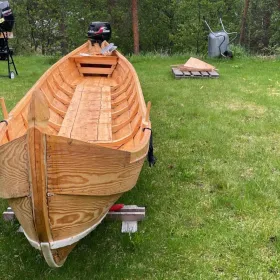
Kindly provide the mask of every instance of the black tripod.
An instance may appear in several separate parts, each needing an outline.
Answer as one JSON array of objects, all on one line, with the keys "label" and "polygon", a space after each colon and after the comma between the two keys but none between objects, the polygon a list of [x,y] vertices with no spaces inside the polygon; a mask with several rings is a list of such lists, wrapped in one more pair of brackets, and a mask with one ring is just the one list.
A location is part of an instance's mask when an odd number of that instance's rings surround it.
[{"label": "black tripod", "polygon": [[[0,60],[3,61],[7,61],[8,65],[8,76],[10,79],[14,79],[15,78],[15,74],[16,72],[17,76],[18,74],[13,58],[13,51],[9,48],[8,39],[8,38],[5,32],[0,28],[0,34],[2,34],[2,38],[0,38]],[[11,70],[11,64],[13,67],[15,72],[15,73]]]}]

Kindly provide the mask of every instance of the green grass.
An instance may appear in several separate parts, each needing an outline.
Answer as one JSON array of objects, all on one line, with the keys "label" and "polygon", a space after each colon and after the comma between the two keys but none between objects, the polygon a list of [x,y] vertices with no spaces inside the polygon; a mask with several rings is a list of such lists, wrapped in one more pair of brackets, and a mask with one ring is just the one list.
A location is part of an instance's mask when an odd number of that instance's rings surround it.
[{"label": "green grass", "polygon": [[[24,236],[16,232],[18,225],[0,221],[0,279],[211,279],[279,279],[280,241],[280,82],[279,74],[280,60],[274,59],[247,58],[230,60],[208,60],[219,69],[221,77],[215,80],[201,79],[174,80],[170,73],[170,65],[183,63],[188,57],[161,57],[151,55],[147,57],[132,57],[131,60],[139,75],[146,101],[152,100],[151,116],[153,127],[155,151],[158,161],[155,167],[150,169],[146,163],[135,188],[121,198],[120,202],[147,206],[147,218],[139,224],[139,233],[129,235],[120,233],[120,222],[104,222],[95,231],[80,242],[61,269],[49,269],[39,252],[30,246]],[[10,110],[49,65],[51,59],[40,57],[15,57],[21,75],[14,80],[0,78],[0,93],[6,98]],[[0,211],[4,210],[6,203],[2,201]]]}]

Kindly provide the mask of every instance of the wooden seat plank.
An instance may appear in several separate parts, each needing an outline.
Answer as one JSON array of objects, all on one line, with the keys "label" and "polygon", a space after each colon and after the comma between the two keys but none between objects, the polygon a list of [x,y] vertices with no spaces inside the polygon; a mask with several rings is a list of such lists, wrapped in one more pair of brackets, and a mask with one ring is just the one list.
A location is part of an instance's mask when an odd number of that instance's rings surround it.
[{"label": "wooden seat plank", "polygon": [[103,142],[112,141],[111,99],[111,91],[110,86],[102,86],[96,85],[97,80],[86,79],[82,85],[78,85],[72,99],[62,125],[59,135],[88,142],[89,141],[93,142],[98,141]]}]

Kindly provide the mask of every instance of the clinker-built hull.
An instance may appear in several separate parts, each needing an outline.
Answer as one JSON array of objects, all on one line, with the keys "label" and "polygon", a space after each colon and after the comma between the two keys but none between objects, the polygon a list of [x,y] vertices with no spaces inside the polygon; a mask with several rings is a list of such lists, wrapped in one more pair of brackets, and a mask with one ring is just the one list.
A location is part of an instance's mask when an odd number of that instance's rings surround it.
[{"label": "clinker-built hull", "polygon": [[151,106],[146,107],[137,74],[132,66],[120,53],[115,51],[108,55],[100,55],[100,48],[98,44],[93,45],[89,41],[60,60],[47,71],[8,115],[3,104],[5,121],[0,123],[0,197],[7,199],[22,227],[25,235],[32,246],[41,250],[48,264],[53,267],[61,266],[78,241],[91,232],[103,219],[112,205],[125,193],[135,186],[149,148],[150,132],[149,110]]}]

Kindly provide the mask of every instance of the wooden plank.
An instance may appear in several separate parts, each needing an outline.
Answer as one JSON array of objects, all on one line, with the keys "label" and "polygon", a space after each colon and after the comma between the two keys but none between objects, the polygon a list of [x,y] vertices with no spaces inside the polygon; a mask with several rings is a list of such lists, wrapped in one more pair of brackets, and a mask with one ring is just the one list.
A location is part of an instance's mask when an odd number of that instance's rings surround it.
[{"label": "wooden plank", "polygon": [[[66,105],[64,105],[54,98],[51,100],[50,100],[48,95],[46,94],[44,90],[41,91],[44,93],[44,94],[48,103],[49,108],[55,112],[63,117],[64,115],[65,117],[66,111],[63,110],[65,106]],[[58,104],[62,104],[60,105],[61,109],[58,108]],[[57,106],[55,106],[56,104]]]},{"label": "wooden plank", "polygon": [[183,71],[184,77],[189,78],[192,76],[191,72],[187,71]]},{"label": "wooden plank", "polygon": [[42,129],[47,126],[49,118],[49,112],[48,105],[42,93],[36,92],[32,97],[28,117],[29,128],[27,134],[29,166],[29,177],[32,188],[32,198],[34,218],[34,222],[39,242],[50,242],[52,239],[49,223],[47,200],[47,184],[46,177],[47,179],[46,164],[46,142],[45,135],[41,133],[38,128]]},{"label": "wooden plank", "polygon": [[6,121],[9,117],[9,116],[6,106],[5,101],[3,97],[1,97],[0,100],[2,111],[2,113],[5,120],[6,118]]},{"label": "wooden plank", "polygon": [[202,76],[200,72],[196,71],[191,71],[192,76],[195,77],[201,77]]},{"label": "wooden plank", "polygon": [[71,237],[76,235],[80,233],[89,228],[98,222],[106,213],[110,208],[119,198],[121,194],[115,194],[117,195],[99,197],[91,196],[60,195],[48,196],[49,214],[51,223],[52,233],[54,240],[59,240]]},{"label": "wooden plank", "polygon": [[132,80],[132,76],[131,75],[130,79],[129,79],[121,86],[116,90],[113,92],[111,96],[112,100],[114,100],[118,97],[123,94],[130,88],[132,88],[133,84]]},{"label": "wooden plank", "polygon": [[[173,73],[175,78],[203,78],[207,77],[212,78],[218,78],[219,76],[219,74],[215,71],[210,72],[204,71],[182,71],[176,68],[172,68],[172,73]],[[177,70],[179,71],[174,71]]]},{"label": "wooden plank", "polygon": [[208,72],[204,71],[201,71],[202,76],[205,77],[209,77],[210,76]]},{"label": "wooden plank", "polygon": [[38,241],[38,237],[34,226],[33,214],[32,203],[32,199],[29,197],[23,197],[21,198],[17,198],[9,199],[8,202],[15,214],[17,219],[20,223],[21,225],[28,237],[35,241]]},{"label": "wooden plank", "polygon": [[22,197],[26,196],[30,194],[29,188],[28,167],[27,144],[27,139],[26,135],[25,135],[17,139],[4,145],[0,146],[0,166],[1,164],[0,173],[0,198],[11,198]]},{"label": "wooden plank", "polygon": [[105,123],[112,123],[111,112],[111,110],[110,109],[106,110],[107,109],[102,109],[100,112],[98,123],[100,124]]},{"label": "wooden plank", "polygon": [[215,71],[210,71],[212,72],[208,72],[212,79],[213,78],[219,78],[219,73]]},{"label": "wooden plank", "polygon": [[185,69],[192,72],[195,71],[212,71],[216,68],[215,67],[207,63],[196,58],[191,57],[183,66],[180,67],[185,68],[187,68]]},{"label": "wooden plank", "polygon": [[82,96],[83,85],[79,85],[76,89],[64,119],[62,123],[62,126],[60,130],[58,135],[60,136],[69,137],[70,139],[72,130],[75,120],[78,110],[79,106]]},{"label": "wooden plank", "polygon": [[58,81],[56,76],[54,74],[53,79],[53,80],[57,88],[63,92],[70,97],[74,96],[73,95],[73,92],[67,89],[61,85]]},{"label": "wooden plank", "polygon": [[108,75],[112,73],[112,72],[111,68],[105,68],[89,67],[80,67],[78,68],[80,73],[85,74],[104,74]]},{"label": "wooden plank", "polygon": [[113,125],[112,128],[113,133],[115,133],[124,127],[131,122],[133,118],[137,115],[138,111],[139,110],[133,110],[135,111],[131,113],[129,118],[126,118],[125,121],[124,121],[121,123]]},{"label": "wooden plank", "polygon": [[112,65],[116,65],[118,60],[116,56],[82,56],[74,55],[76,56],[72,56],[71,59],[74,59],[76,63],[93,64],[97,64]]},{"label": "wooden plank", "polygon": [[[111,119],[111,101],[110,86],[104,86],[103,87],[97,86],[88,86],[85,82],[81,90],[80,87],[78,93],[75,92],[74,97],[69,107],[68,111],[72,111],[73,106],[76,108],[74,117],[73,114],[68,114],[66,115],[62,125],[62,129],[59,134],[59,135],[63,136],[68,135],[67,137],[72,137],[70,138],[86,141],[108,141],[112,140]],[[80,100],[78,106],[75,98],[76,94],[80,94]],[[68,124],[72,123],[66,127],[65,123]],[[71,133],[68,132],[71,130]]]},{"label": "wooden plank", "polygon": [[130,189],[135,185],[141,169],[143,162],[138,162],[134,164],[129,164],[130,153],[102,147],[75,140],[70,141],[66,138],[48,135],[47,138],[47,154],[48,192],[56,194],[91,195],[98,196],[111,195],[121,193]]},{"label": "wooden plank", "polygon": [[1,144],[3,140],[6,136],[8,128],[7,124],[5,122],[1,122],[3,123],[0,123],[0,144]]},{"label": "wooden plank", "polygon": [[183,72],[176,68],[172,68],[172,71],[174,75],[180,77],[184,76]]},{"label": "wooden plank", "polygon": [[[139,121],[132,131],[131,131],[126,135],[122,137],[116,137],[118,138],[111,143],[102,143],[102,146],[107,147],[119,147],[119,145],[123,145],[133,138],[137,133],[140,128],[140,127],[142,120],[140,117]],[[119,132],[115,133],[118,134]],[[122,132],[121,135],[123,135]]]},{"label": "wooden plank", "polygon": [[[55,90],[50,82],[47,79],[47,84],[49,88],[49,89],[52,93],[55,98],[61,102],[66,105],[69,105],[70,104],[69,97],[66,95],[64,95],[64,96],[57,91],[55,91]],[[66,97],[68,98],[65,98]]]},{"label": "wooden plank", "polygon": [[98,141],[106,142],[107,141],[111,141],[112,139],[112,130],[111,123],[99,123],[98,126]]}]

